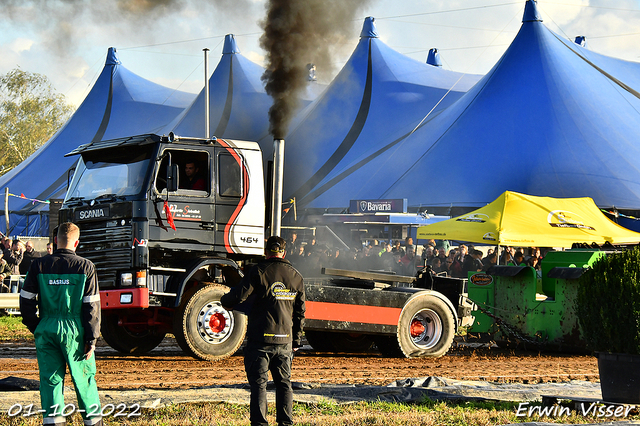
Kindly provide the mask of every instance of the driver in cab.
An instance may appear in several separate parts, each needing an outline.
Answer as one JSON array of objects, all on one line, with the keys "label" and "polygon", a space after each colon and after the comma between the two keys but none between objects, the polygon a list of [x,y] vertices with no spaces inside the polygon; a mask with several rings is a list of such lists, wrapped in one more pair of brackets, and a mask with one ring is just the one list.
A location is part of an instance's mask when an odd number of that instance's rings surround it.
[{"label": "driver in cab", "polygon": [[180,185],[180,189],[186,189],[193,190],[206,191],[206,186],[205,181],[199,174],[199,169],[194,161],[186,162],[184,171],[186,179],[181,180]]}]

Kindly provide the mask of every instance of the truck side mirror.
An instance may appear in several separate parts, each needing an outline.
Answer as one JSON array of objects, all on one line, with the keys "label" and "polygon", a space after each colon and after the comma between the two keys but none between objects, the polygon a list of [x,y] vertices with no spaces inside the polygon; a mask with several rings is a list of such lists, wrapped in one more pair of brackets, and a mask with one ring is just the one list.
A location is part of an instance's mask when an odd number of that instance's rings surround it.
[{"label": "truck side mirror", "polygon": [[175,192],[178,190],[179,182],[179,169],[177,164],[169,164],[167,167],[167,192]]}]

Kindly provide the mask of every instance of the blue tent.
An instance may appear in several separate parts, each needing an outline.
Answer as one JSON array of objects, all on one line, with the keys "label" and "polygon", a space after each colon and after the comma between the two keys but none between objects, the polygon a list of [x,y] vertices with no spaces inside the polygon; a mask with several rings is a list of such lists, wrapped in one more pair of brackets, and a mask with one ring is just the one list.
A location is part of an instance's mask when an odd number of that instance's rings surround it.
[{"label": "blue tent", "polygon": [[319,205],[346,205],[355,196],[366,198],[408,198],[410,206],[478,207],[487,204],[507,190],[540,196],[563,197],[592,197],[599,207],[614,206],[621,209],[639,209],[640,203],[640,65],[596,54],[557,35],[544,26],[534,1],[527,0],[521,29],[503,56],[488,74],[454,104],[426,121],[419,129],[401,141],[389,139],[385,146],[353,168],[327,184],[313,202]]},{"label": "blue tent", "polygon": [[[242,56],[233,35],[229,34],[225,38],[221,59],[209,80],[210,112],[210,136],[256,141],[267,136],[269,127],[268,111],[273,102],[271,97],[266,93],[262,79],[264,68]],[[185,113],[177,120],[172,129],[174,133],[181,136],[204,137],[205,129],[204,88]],[[307,89],[301,96],[301,107],[305,106],[318,96],[324,86],[315,82],[309,82]]]},{"label": "blue tent", "polygon": [[[285,159],[285,197],[295,197],[299,205],[305,207],[347,207],[350,199],[358,199],[373,191],[366,179],[360,176],[355,179],[348,175],[343,179],[339,178],[394,140],[403,137],[431,112],[437,113],[458,99],[482,77],[457,73],[437,67],[438,60],[432,59],[433,65],[414,60],[393,50],[379,40],[373,17],[367,18],[364,23],[359,42],[347,63],[321,96],[296,117],[286,138]],[[335,178],[339,179],[340,190],[324,192],[328,184],[331,189]],[[392,168],[405,168],[404,164],[392,164]],[[388,169],[383,172],[386,177]]]},{"label": "blue tent", "polygon": [[[10,229],[6,230],[5,221],[0,221],[0,231],[12,235],[49,236],[49,204],[45,201],[64,197],[71,170],[78,158],[63,156],[81,144],[96,140],[115,138],[136,134],[159,132],[191,103],[195,95],[174,90],[148,81],[131,72],[121,65],[114,48],[109,48],[105,66],[88,95],[67,123],[48,141],[33,154],[15,168],[0,178],[0,188],[9,187],[9,193],[18,197],[9,197]],[[4,199],[0,204],[4,210]],[[24,195],[25,199],[18,196]]]},{"label": "blue tent", "polygon": [[[263,68],[241,55],[233,35],[227,35],[224,42],[222,54],[220,61],[209,79],[210,113],[210,129],[211,135],[246,140],[256,140],[264,136],[268,130],[268,117],[267,112],[272,103],[271,97],[265,92],[261,77],[264,72]],[[205,96],[203,88],[188,109],[177,121],[173,129],[174,133],[181,136],[204,137],[205,129]]]}]

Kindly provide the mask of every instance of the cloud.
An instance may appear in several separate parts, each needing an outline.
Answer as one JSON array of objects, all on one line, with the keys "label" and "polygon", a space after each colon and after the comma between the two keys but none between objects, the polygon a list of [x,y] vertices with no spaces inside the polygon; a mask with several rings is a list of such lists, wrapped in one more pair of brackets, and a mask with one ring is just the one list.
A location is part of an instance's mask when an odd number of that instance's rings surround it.
[{"label": "cloud", "polygon": [[[235,34],[240,50],[245,57],[261,65],[266,64],[265,51],[257,44],[263,29],[256,23],[266,16],[265,0],[57,0],[0,0],[2,30],[0,37],[1,73],[19,66],[24,70],[46,74],[59,90],[91,84],[83,80],[94,78],[103,65],[107,47],[116,46],[125,66],[143,77],[159,83],[173,81],[188,84],[185,80],[201,83],[202,47],[210,48],[212,69],[220,56],[224,34]],[[445,68],[462,72],[485,73],[496,63],[519,29],[525,2],[498,2],[458,0],[379,0],[364,2],[358,16],[331,21],[345,31],[342,39],[321,39],[333,48],[331,59],[324,63],[314,56],[304,60],[316,62],[318,78],[327,84],[349,57],[356,45],[364,17],[375,16],[381,40],[392,48],[419,61],[425,61],[429,48],[438,47]],[[640,13],[635,0],[609,2],[590,0],[538,0],[545,24],[556,33],[571,39],[577,35],[586,35],[589,49],[600,53],[629,60],[638,60],[638,36],[624,34],[640,33]],[[85,68],[88,75],[74,85],[70,76],[78,76]],[[69,71],[66,67],[82,58],[86,68],[79,65]],[[344,0],[345,5],[359,0]],[[326,3],[341,6],[341,1]]]},{"label": "cloud", "polygon": [[12,51],[16,53],[20,53],[25,51],[29,51],[31,49],[35,42],[34,40],[23,38],[16,38],[6,45]]},{"label": "cloud", "polygon": [[83,48],[87,36],[99,31],[116,37],[129,36],[134,39],[152,40],[159,38],[184,39],[186,34],[175,31],[176,17],[184,16],[192,34],[199,33],[201,37],[211,30],[213,24],[204,25],[207,21],[212,22],[228,21],[237,24],[247,22],[248,18],[255,22],[258,4],[251,0],[212,0],[205,2],[193,0],[61,0],[54,2],[43,0],[0,0],[0,6],[3,10],[3,15],[0,20],[20,25],[41,34],[43,41],[47,42],[49,48],[61,54]]}]

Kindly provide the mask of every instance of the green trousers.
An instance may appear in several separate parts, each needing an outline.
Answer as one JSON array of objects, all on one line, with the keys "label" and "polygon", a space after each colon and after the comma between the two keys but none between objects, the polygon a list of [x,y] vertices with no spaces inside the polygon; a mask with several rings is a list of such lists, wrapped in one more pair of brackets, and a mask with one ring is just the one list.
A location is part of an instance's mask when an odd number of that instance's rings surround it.
[{"label": "green trousers", "polygon": [[[45,317],[40,322],[34,333],[39,370],[40,384],[41,406],[43,410],[43,424],[48,425],[66,424],[65,412],[68,416],[70,410],[80,411],[86,425],[102,424],[101,408],[97,386],[94,378],[96,371],[95,355],[88,360],[84,360],[84,341],[80,318],[57,318]],[[75,390],[78,403],[77,407],[65,408],[63,391],[66,366],[68,366]]]}]

